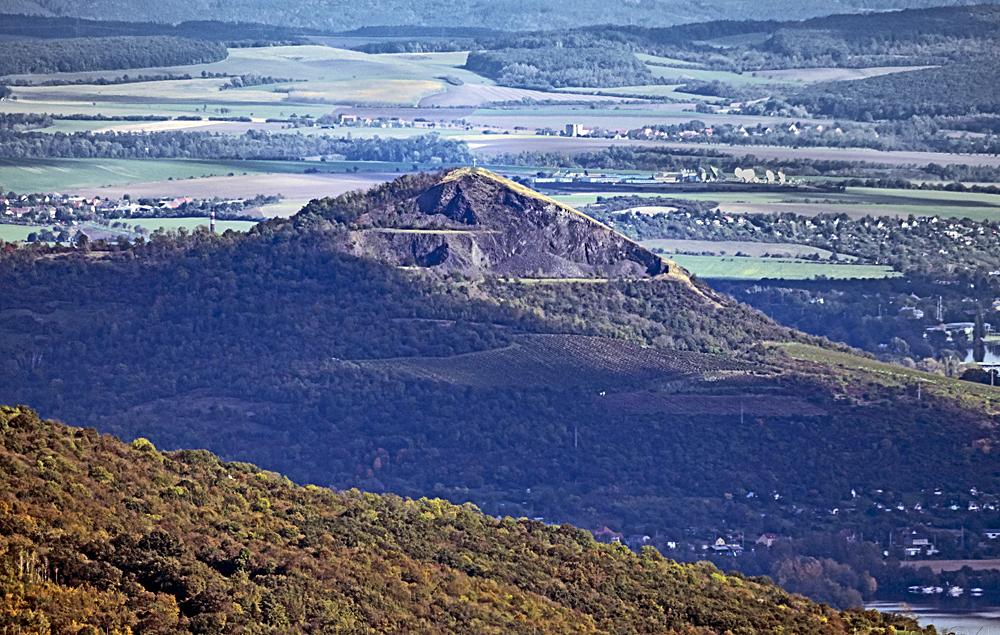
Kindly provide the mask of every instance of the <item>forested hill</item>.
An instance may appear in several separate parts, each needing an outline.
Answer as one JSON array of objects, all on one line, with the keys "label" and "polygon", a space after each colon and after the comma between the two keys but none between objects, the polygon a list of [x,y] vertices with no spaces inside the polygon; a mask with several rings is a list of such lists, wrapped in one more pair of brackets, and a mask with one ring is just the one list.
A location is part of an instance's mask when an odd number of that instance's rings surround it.
[{"label": "forested hill", "polygon": [[90,429],[72,428],[40,419],[28,409],[0,407],[0,627],[6,632],[40,633],[319,633],[735,633],[777,632],[814,634],[922,632],[909,620],[874,613],[840,613],[789,594],[769,583],[721,574],[709,564],[678,565],[649,549],[638,556],[619,545],[600,545],[586,532],[568,526],[485,516],[472,506],[297,486],[281,476],[246,464],[227,464],[203,450],[162,454],[141,438],[128,445]]},{"label": "forested hill", "polygon": [[[881,518],[834,516],[828,510],[850,504],[852,489],[890,491],[906,496],[939,487],[1000,491],[992,408],[981,399],[962,401],[932,380],[892,371],[849,371],[867,361],[843,354],[834,366],[787,356],[787,343],[807,340],[675,270],[618,272],[606,276],[579,266],[612,254],[646,258],[600,228],[577,235],[579,212],[553,208],[532,192],[462,170],[452,177],[408,177],[382,188],[316,203],[289,220],[268,222],[249,234],[159,235],[138,246],[0,248],[0,403],[26,403],[43,413],[170,449],[197,447],[278,470],[299,482],[474,502],[491,514],[513,514],[658,536],[713,536],[724,527],[789,534],[818,526],[834,533],[850,522],[877,523]],[[345,249],[356,232],[448,237],[480,233],[484,245],[506,230],[503,221],[544,257],[514,274],[485,267],[468,276],[462,269],[435,273],[433,262],[391,262],[381,251]],[[469,250],[485,263],[506,247],[500,235],[498,251]],[[570,278],[550,264],[575,265]],[[570,236],[590,246],[577,255]]]},{"label": "forested hill", "polygon": [[695,4],[678,0],[656,0],[640,3],[614,3],[586,0],[574,3],[572,9],[555,0],[478,0],[456,4],[449,0],[363,0],[347,3],[330,0],[294,0],[290,3],[271,0],[238,0],[222,3],[211,0],[177,0],[170,2],[146,0],[0,0],[0,13],[33,13],[104,20],[127,20],[174,23],[193,20],[217,20],[227,22],[257,22],[266,24],[333,29],[349,29],[373,25],[471,26],[502,30],[547,29],[599,24],[665,25],[724,19],[799,19],[822,15],[968,3],[961,0],[842,0],[795,2],[788,0],[765,0],[755,3],[751,13],[743,0],[722,0],[718,2]]}]

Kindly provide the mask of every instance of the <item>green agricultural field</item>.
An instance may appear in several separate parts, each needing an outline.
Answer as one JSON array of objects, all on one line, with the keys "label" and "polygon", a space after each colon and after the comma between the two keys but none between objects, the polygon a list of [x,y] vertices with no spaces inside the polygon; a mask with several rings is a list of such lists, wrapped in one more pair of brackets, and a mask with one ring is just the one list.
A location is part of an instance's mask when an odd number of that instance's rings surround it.
[{"label": "green agricultural field", "polygon": [[653,75],[660,78],[705,81],[717,81],[737,86],[754,85],[772,85],[782,83],[769,77],[757,76],[747,73],[736,73],[728,71],[699,69],[688,66],[678,67],[647,64]]},{"label": "green agricultural field", "polygon": [[677,239],[652,239],[640,242],[648,249],[661,251],[671,257],[673,253],[724,256],[739,256],[760,257],[771,255],[786,255],[792,258],[801,258],[807,256],[816,256],[823,259],[829,259],[832,254],[829,250],[802,244],[741,241],[720,241]]},{"label": "green agricultural field", "polygon": [[[208,228],[210,221],[206,218],[145,218],[141,219],[122,219],[131,227],[138,225],[151,232],[160,229],[168,231],[174,231],[180,229],[192,230],[198,227]],[[216,231],[221,233],[227,230],[242,232],[248,231],[257,223],[252,221],[216,220]]]},{"label": "green agricultural field", "polygon": [[924,190],[853,188],[847,188],[847,193],[870,198],[876,196],[883,199],[903,199],[921,204],[964,205],[979,206],[984,205],[1000,208],[1000,194],[956,191]]},{"label": "green agricultural field", "polygon": [[716,279],[758,280],[763,279],[806,280],[819,278],[842,279],[874,279],[897,277],[898,273],[885,266],[873,265],[837,264],[791,259],[752,257],[684,255],[672,255],[671,259],[701,278]]},{"label": "green agricultural field", "polygon": [[7,224],[0,223],[0,241],[13,242],[17,242],[26,240],[28,235],[33,232],[37,232],[47,228],[47,227],[23,225]]},{"label": "green agricultural field", "polygon": [[300,162],[167,160],[83,159],[58,159],[18,160],[0,159],[0,189],[22,192],[67,192],[76,189],[144,182],[187,179],[208,176],[224,176],[230,174],[288,172],[302,172],[307,166]]},{"label": "green agricultural field", "polygon": [[[348,161],[309,162],[299,161],[179,160],[85,159],[0,159],[0,189],[18,192],[71,192],[79,190],[91,190],[107,186],[121,186],[202,179],[209,177],[236,177],[248,175],[279,175],[315,176],[371,174],[394,174],[413,170],[413,163]],[[417,165],[418,169],[429,170],[441,169],[440,165]],[[227,191],[218,196],[235,196],[239,194]],[[307,175],[305,170],[317,170],[313,174]]]},{"label": "green agricultural field", "polygon": [[[257,104],[244,104],[236,102],[222,103],[215,101],[170,102],[166,101],[109,101],[57,100],[37,99],[33,100],[11,100],[0,102],[0,112],[23,113],[47,113],[57,116],[82,115],[125,116],[137,115],[204,116],[249,117],[259,121],[269,118],[285,118],[292,115],[317,117],[330,113],[330,105],[301,103]],[[99,122],[106,126],[115,123]]]},{"label": "green agricultural field", "polygon": [[113,123],[106,121],[95,121],[77,120],[55,119],[51,126],[38,129],[39,132],[72,134],[78,132],[88,132],[98,130],[109,127]]}]

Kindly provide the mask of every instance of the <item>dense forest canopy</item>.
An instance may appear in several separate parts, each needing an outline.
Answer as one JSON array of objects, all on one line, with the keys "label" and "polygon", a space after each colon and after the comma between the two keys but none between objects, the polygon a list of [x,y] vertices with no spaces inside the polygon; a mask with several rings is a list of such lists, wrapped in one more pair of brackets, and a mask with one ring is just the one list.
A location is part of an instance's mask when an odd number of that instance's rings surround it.
[{"label": "dense forest canopy", "polygon": [[815,85],[790,97],[791,102],[805,107],[814,114],[868,121],[875,119],[905,120],[915,116],[941,116],[991,114],[1000,111],[1000,56],[994,55],[968,59],[961,62],[938,67],[892,74],[852,81],[828,82]]},{"label": "dense forest canopy", "polygon": [[503,49],[484,51],[474,51],[469,54],[465,68],[495,80],[502,85],[544,90],[571,86],[606,87],[636,85],[656,83],[651,71],[628,50],[617,48],[574,48],[571,52],[560,46],[550,46],[543,48]]},{"label": "dense forest canopy", "polygon": [[196,64],[216,62],[226,58],[226,47],[218,43],[171,36],[120,36],[101,38],[42,39],[22,39],[5,41],[3,55],[0,59],[0,75],[107,70]]},{"label": "dense forest canopy", "polygon": [[787,593],[767,581],[722,574],[710,564],[679,565],[648,549],[637,555],[618,545],[598,545],[589,533],[570,527],[486,516],[470,505],[456,506],[435,498],[414,500],[296,486],[283,477],[247,464],[227,464],[205,451],[160,452],[145,438],[128,445],[90,429],[72,428],[41,419],[30,409],[0,407],[0,587],[0,614],[5,626],[22,632],[181,633],[395,632],[582,633],[615,632],[704,634],[722,632],[738,634],[785,631],[831,635],[862,632],[921,632],[911,620],[868,612],[841,613]]}]

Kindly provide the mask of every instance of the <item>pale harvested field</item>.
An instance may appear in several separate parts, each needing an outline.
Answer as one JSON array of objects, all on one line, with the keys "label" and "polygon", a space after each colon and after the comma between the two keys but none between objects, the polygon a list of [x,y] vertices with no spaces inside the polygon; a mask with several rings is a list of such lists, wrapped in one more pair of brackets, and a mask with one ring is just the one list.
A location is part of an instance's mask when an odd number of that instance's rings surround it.
[{"label": "pale harvested field", "polygon": [[279,103],[287,99],[283,93],[271,91],[268,86],[236,90],[219,90],[227,80],[195,78],[188,80],[170,80],[101,85],[94,84],[51,86],[31,86],[17,87],[13,90],[17,100],[24,102],[90,102],[109,101],[113,102],[148,101],[180,102],[239,103]]},{"label": "pale harvested field", "polygon": [[[455,76],[466,85],[493,84],[490,80],[461,68],[467,54],[376,55],[315,45],[230,49],[228,59],[209,64],[130,70],[134,75],[189,74],[194,79],[160,81],[115,85],[84,84],[80,85],[19,87],[16,94],[21,102],[150,102],[155,101],[188,103],[197,102],[231,104],[272,104],[317,102],[331,104],[372,103],[415,105],[423,98],[445,91],[450,85],[441,78],[445,76]],[[226,79],[203,79],[198,77],[202,71],[235,75],[252,73],[297,80],[293,83],[220,90]],[[38,82],[50,79],[83,80],[118,77],[123,71],[93,72],[17,76]]]},{"label": "pale harvested field", "polygon": [[833,67],[813,68],[795,68],[755,71],[753,75],[761,76],[781,81],[798,82],[817,82],[855,80],[895,73],[926,69],[933,66],[884,66],[880,67],[856,68],[837,68]]},{"label": "pale harvested field", "polygon": [[518,101],[526,99],[540,101],[584,102],[597,102],[620,101],[615,97],[605,97],[590,95],[579,95],[570,93],[548,92],[500,86],[476,84],[465,84],[458,86],[448,85],[444,91],[424,98],[419,101],[419,107],[459,107],[468,106],[473,107],[502,102]]},{"label": "pale harvested field", "polygon": [[87,188],[79,190],[79,194],[119,197],[126,194],[136,197],[190,196],[200,198],[223,197],[248,197],[256,195],[280,195],[285,198],[279,205],[266,207],[261,216],[286,216],[295,212],[311,199],[338,195],[355,190],[366,190],[379,183],[396,178],[397,174],[371,174],[357,175],[335,174],[253,174],[246,175],[149,182],[109,187]]},{"label": "pale harvested field", "polygon": [[522,151],[543,152],[561,152],[570,154],[586,152],[603,149],[614,145],[643,146],[655,146],[658,142],[650,141],[641,141],[577,138],[531,135],[486,135],[470,139],[467,143],[471,149],[481,155],[488,156],[505,153],[517,153]]},{"label": "pale harvested field", "polygon": [[171,120],[167,121],[157,121],[129,123],[106,126],[93,131],[98,133],[109,132],[122,132],[126,133],[141,132],[158,132],[199,129],[200,130],[210,129],[215,133],[218,124],[229,123],[227,122],[216,122],[205,120],[199,121],[177,120]]}]

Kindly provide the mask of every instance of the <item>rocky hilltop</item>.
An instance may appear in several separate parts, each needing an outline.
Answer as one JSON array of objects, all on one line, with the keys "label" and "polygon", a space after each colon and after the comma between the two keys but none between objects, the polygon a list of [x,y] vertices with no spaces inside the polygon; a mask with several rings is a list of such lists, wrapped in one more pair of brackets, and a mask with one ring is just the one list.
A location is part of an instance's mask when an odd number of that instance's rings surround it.
[{"label": "rocky hilltop", "polygon": [[617,231],[568,206],[482,168],[463,168],[440,174],[403,177],[370,193],[363,210],[353,208],[356,195],[315,202],[306,210],[347,224],[349,228],[342,245],[348,253],[398,266],[424,268],[475,275],[486,274],[522,278],[582,278],[679,276],[688,277],[682,268],[649,251]]}]

